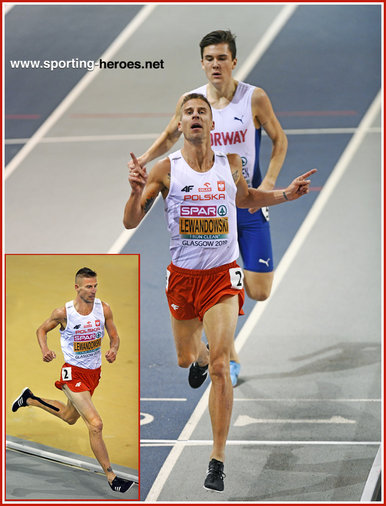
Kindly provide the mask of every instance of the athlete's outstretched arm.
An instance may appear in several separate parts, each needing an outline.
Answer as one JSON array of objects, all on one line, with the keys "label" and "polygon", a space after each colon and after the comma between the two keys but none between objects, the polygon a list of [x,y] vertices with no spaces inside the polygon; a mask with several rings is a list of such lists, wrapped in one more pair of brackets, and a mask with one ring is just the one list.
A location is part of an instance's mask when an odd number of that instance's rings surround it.
[{"label": "athlete's outstretched arm", "polygon": [[256,208],[275,205],[289,201],[295,200],[309,192],[309,186],[311,181],[308,178],[317,171],[315,168],[294,179],[286,189],[282,190],[264,190],[260,187],[256,189],[248,187],[246,182],[242,174],[242,163],[240,157],[234,154],[228,154],[228,159],[231,167],[232,175],[237,187],[236,202],[237,207],[244,208]]},{"label": "athlete's outstretched arm", "polygon": [[125,207],[123,221],[125,228],[129,229],[137,227],[151,207],[160,192],[166,197],[169,188],[170,172],[170,160],[167,158],[162,160],[155,165],[148,176],[146,172],[146,168],[142,168],[134,154],[131,153],[133,165],[129,172],[129,180],[131,187],[131,193]]},{"label": "athlete's outstretched arm", "polygon": [[[181,133],[178,129],[178,124],[180,117],[181,104],[184,97],[183,94],[178,101],[176,107],[174,114],[170,121],[166,127],[156,140],[142,155],[138,157],[138,162],[141,167],[143,167],[151,161],[167,153],[180,137]],[[133,168],[134,164],[132,159],[128,164],[129,169]]]},{"label": "athlete's outstretched arm", "polygon": [[110,346],[109,350],[105,353],[106,360],[111,363],[115,361],[120,344],[120,340],[117,329],[113,320],[113,315],[110,307],[107,303],[102,302],[105,319],[105,327],[107,331],[110,341]]},{"label": "athlete's outstretched arm", "polygon": [[56,309],[52,312],[51,316],[40,325],[36,332],[37,337],[39,345],[41,349],[43,361],[49,362],[56,358],[55,352],[49,349],[47,339],[47,333],[55,328],[60,325],[64,328],[66,325],[66,310],[64,306],[60,308]]}]

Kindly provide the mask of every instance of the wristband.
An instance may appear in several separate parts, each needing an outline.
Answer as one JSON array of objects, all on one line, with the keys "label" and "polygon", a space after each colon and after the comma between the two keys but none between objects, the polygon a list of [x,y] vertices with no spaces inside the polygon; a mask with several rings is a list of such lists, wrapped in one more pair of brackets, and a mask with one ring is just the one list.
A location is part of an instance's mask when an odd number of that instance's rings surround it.
[{"label": "wristband", "polygon": [[283,191],[283,195],[286,201],[288,201],[288,197],[286,195],[285,191]]}]

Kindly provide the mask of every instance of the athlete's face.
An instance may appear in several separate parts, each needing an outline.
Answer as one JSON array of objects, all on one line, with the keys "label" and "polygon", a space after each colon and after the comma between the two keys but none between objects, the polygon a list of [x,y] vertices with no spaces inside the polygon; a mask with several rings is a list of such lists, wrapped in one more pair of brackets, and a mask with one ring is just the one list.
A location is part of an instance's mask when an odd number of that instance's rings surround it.
[{"label": "athlete's face", "polygon": [[203,53],[203,59],[201,60],[202,66],[210,83],[214,84],[225,84],[232,79],[232,72],[236,65],[237,59],[232,59],[232,55],[227,43],[219,43],[221,44],[210,45],[204,48]]},{"label": "athlete's face", "polygon": [[210,108],[206,102],[200,99],[190,99],[182,106],[180,122],[178,124],[178,128],[187,140],[194,140],[201,141],[206,138],[209,138],[209,132],[214,126]]},{"label": "athlete's face", "polygon": [[93,303],[95,299],[97,288],[97,277],[83,278],[82,277],[77,279],[77,283],[75,285],[75,289],[78,295],[84,302],[89,303]]}]

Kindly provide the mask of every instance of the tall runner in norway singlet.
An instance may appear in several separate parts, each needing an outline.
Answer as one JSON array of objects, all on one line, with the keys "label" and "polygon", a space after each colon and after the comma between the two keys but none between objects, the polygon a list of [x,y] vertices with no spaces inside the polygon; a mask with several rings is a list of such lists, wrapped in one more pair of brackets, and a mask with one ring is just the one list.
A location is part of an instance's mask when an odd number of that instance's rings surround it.
[{"label": "tall runner in norway singlet", "polygon": [[222,153],[215,153],[214,163],[210,170],[202,173],[192,169],[183,158],[180,150],[168,156],[171,164],[170,171],[170,186],[168,194],[165,200],[165,210],[168,227],[171,236],[170,247],[172,262],[175,266],[186,269],[209,269],[233,262],[238,258],[239,254],[237,239],[237,224],[235,198],[237,189],[232,176],[227,156]]},{"label": "tall runner in norway singlet", "polygon": [[67,323],[65,330],[60,330],[61,340],[61,345],[64,357],[66,363],[86,369],[98,369],[101,365],[101,351],[102,339],[104,335],[104,327],[105,321],[102,303],[100,299],[96,298],[94,304],[92,312],[87,315],[82,315],[77,312],[72,301],[66,303]]},{"label": "tall runner in norway singlet", "polygon": [[[232,100],[224,109],[216,109],[212,107],[213,120],[215,125],[211,133],[211,141],[212,149],[227,153],[235,153],[241,156],[243,175],[249,187],[257,188],[261,183],[262,179],[259,161],[259,157],[261,137],[261,128],[256,129],[252,115],[251,98],[256,87],[243,82],[239,82]],[[237,220],[239,245],[245,269],[256,272],[269,272],[273,270],[273,257],[269,226],[268,208],[264,207],[254,213],[249,213],[248,209],[237,208]],[[207,84],[191,91],[191,93],[199,93],[207,97]],[[270,259],[269,265],[259,261],[259,258]]]}]

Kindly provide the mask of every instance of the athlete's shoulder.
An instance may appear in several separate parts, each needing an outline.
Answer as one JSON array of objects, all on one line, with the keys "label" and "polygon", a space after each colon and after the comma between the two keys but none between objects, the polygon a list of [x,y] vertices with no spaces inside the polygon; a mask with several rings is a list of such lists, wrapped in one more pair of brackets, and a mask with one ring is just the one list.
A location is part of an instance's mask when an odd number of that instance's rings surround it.
[{"label": "athlete's shoulder", "polygon": [[166,158],[169,162],[169,167],[172,160],[177,160],[182,158],[181,150],[176,150],[176,151],[168,155],[168,157]]},{"label": "athlete's shoulder", "polygon": [[51,315],[51,319],[54,320],[60,321],[65,320],[67,316],[67,312],[66,307],[68,303],[67,304],[53,310]]},{"label": "athlete's shoulder", "polygon": [[102,306],[104,312],[107,311],[111,311],[110,305],[106,302],[98,299],[96,299],[96,301],[98,300],[100,305]]},{"label": "athlete's shoulder", "polygon": [[237,168],[242,166],[242,162],[240,157],[238,154],[234,153],[228,153],[226,156],[228,160],[230,166],[233,167]]},{"label": "athlete's shoulder", "polygon": [[243,90],[250,90],[252,91],[256,89],[257,87],[257,86],[247,83],[243,81],[238,81],[238,87]]},{"label": "athlete's shoulder", "polygon": [[266,102],[269,98],[267,93],[263,88],[259,87],[255,87],[252,94],[252,103],[258,104]]},{"label": "athlete's shoulder", "polygon": [[242,96],[248,95],[252,95],[257,88],[257,87],[248,83],[241,81],[240,80],[237,84],[237,93]]},{"label": "athlete's shoulder", "polygon": [[112,310],[110,306],[107,302],[101,301],[102,308],[103,310],[103,314],[105,321],[113,318],[113,315]]},{"label": "athlete's shoulder", "polygon": [[225,166],[229,163],[228,156],[227,154],[222,151],[214,150],[213,151],[213,152],[215,156],[215,164],[218,166],[224,167]]},{"label": "athlete's shoulder", "polygon": [[153,167],[150,173],[149,178],[150,180],[154,179],[158,179],[160,175],[162,177],[165,173],[166,172],[170,171],[171,161],[170,157],[172,156],[170,154],[169,156],[162,159],[157,162]]}]

